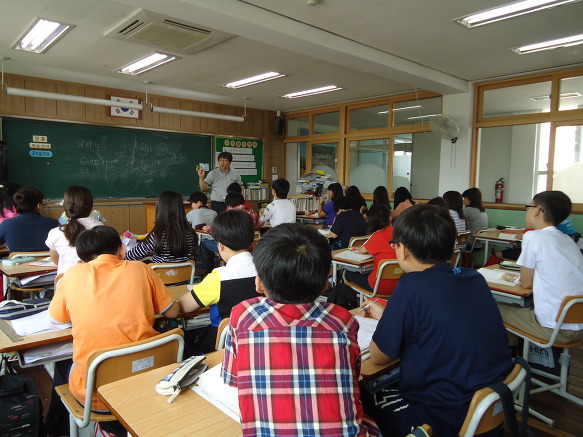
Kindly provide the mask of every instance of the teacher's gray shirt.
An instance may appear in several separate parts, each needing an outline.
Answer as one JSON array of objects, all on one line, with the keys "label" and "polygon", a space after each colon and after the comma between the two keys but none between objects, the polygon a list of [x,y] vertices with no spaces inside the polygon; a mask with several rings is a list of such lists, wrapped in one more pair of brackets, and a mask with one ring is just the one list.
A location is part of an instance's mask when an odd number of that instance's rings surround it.
[{"label": "teacher's gray shirt", "polygon": [[211,201],[220,202],[224,202],[227,192],[227,188],[231,183],[236,182],[240,185],[242,185],[241,177],[236,171],[231,168],[228,173],[222,172],[220,168],[217,167],[208,173],[204,181],[212,188],[211,197],[210,195]]}]

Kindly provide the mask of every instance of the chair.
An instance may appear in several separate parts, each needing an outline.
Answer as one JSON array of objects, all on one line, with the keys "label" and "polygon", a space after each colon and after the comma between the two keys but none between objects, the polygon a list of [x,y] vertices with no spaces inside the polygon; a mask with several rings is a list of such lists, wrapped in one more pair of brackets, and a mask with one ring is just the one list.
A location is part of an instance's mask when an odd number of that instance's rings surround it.
[{"label": "chair", "polygon": [[[33,285],[26,286],[28,285],[16,285],[15,281],[10,281],[7,287],[8,294],[12,299],[12,292],[16,291],[23,293],[30,293],[30,297],[32,298],[36,297],[36,294],[44,291],[46,287],[51,285],[54,281],[54,277],[48,277],[48,279],[46,282],[36,283]],[[49,252],[13,252],[9,255],[9,259],[17,258],[34,257],[36,260],[45,258],[51,255]],[[32,272],[31,275],[35,275]]]},{"label": "chair", "polygon": [[[558,361],[560,365],[560,376],[553,375],[538,369],[531,369],[532,374],[536,374],[545,377],[554,383],[548,383],[532,377],[530,383],[539,387],[534,389],[529,392],[533,394],[545,391],[552,391],[560,396],[583,407],[583,399],[573,395],[567,392],[567,382],[570,357],[569,349],[578,346],[583,343],[583,339],[564,344],[557,343],[556,339],[563,323],[583,323],[583,295],[565,297],[562,302],[555,320],[557,323],[549,340],[544,339],[523,331],[507,322],[504,322],[506,330],[520,337],[524,340],[523,351],[523,358],[528,361],[529,353],[531,344],[540,348],[558,347],[563,349]],[[529,410],[531,414],[553,427],[556,421],[545,416],[531,409]]]},{"label": "chair", "polygon": [[[501,406],[501,401],[499,395],[490,388],[486,387],[476,391],[471,401],[469,409],[459,434],[460,437],[469,437],[490,431],[503,424],[505,420],[505,415],[504,410]],[[527,373],[526,369],[522,365],[517,363],[503,382],[510,390],[515,397],[518,394],[519,390],[525,381]]]},{"label": "chair", "polygon": [[215,348],[217,350],[223,349],[225,348],[225,344],[228,328],[230,322],[230,318],[225,318],[223,319],[222,319],[217,329],[217,335],[216,339]]},{"label": "chair", "polygon": [[195,275],[195,262],[191,260],[186,262],[178,263],[152,263],[148,265],[155,271],[165,285],[173,285],[186,282],[189,284],[193,284]]},{"label": "chair", "polygon": [[[175,329],[148,339],[120,346],[98,349],[89,354],[87,362],[88,367],[86,383],[87,393],[85,398],[84,405],[91,406],[94,391],[100,386],[141,373],[170,364],[182,361],[184,346],[183,332],[179,329]],[[70,436],[75,437],[79,436],[79,428],[85,428],[90,422],[109,421],[118,420],[112,414],[92,412],[90,408],[84,408],[76,399],[70,391],[68,384],[64,384],[54,388],[69,412]],[[143,363],[151,363],[151,366],[142,366],[141,370],[134,371],[133,368],[139,359]]]},{"label": "chair", "polygon": [[470,235],[471,235],[471,231],[461,231],[463,232],[458,232],[457,239],[457,246],[461,247],[461,245],[465,247],[468,243]]},{"label": "chair", "polygon": [[362,304],[366,295],[369,299],[376,296],[387,298],[390,294],[377,293],[382,279],[399,279],[404,272],[402,268],[399,265],[397,260],[382,260],[379,265],[376,282],[372,292],[361,287],[355,283],[348,281],[344,272],[343,275],[344,283],[350,287],[358,293],[360,297],[360,303]]},{"label": "chair", "polygon": [[454,268],[458,266],[461,255],[461,253],[460,249],[456,247],[454,250],[453,254],[449,261],[449,262]]},{"label": "chair", "polygon": [[350,238],[348,247],[350,248],[355,247],[359,247],[363,245],[370,237],[370,235],[365,235],[367,236],[358,236],[352,237]]}]

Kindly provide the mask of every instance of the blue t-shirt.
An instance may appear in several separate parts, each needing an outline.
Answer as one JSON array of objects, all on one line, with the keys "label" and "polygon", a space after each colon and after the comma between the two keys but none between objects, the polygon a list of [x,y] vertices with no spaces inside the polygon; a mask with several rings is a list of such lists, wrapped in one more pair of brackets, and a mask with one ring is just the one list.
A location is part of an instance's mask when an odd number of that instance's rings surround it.
[{"label": "blue t-shirt", "polygon": [[323,208],[323,212],[327,214],[325,224],[326,228],[330,228],[332,225],[336,216],[336,212],[334,210],[334,201],[331,201],[326,204],[325,204]]},{"label": "blue t-shirt", "polygon": [[42,216],[37,212],[22,213],[16,217],[4,220],[0,225],[0,244],[6,243],[11,252],[24,252],[47,251],[49,250],[45,243],[50,230],[59,226],[58,220],[51,218]]},{"label": "blue t-shirt", "polygon": [[457,435],[462,424],[475,391],[491,383],[502,381],[510,371],[512,366],[511,353],[502,319],[496,303],[484,278],[474,270],[462,268],[460,275],[455,275],[450,264],[440,264],[420,272],[411,272],[402,276],[391,297],[372,339],[382,352],[393,358],[400,357],[401,376],[399,388],[402,396],[413,408],[417,406],[430,414],[431,424],[436,435]]}]

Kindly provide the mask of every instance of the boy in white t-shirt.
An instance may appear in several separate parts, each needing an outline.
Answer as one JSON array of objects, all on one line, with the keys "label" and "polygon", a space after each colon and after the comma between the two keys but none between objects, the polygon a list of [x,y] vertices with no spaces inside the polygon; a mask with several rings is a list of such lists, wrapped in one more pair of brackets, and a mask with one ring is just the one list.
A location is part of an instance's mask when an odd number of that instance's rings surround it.
[{"label": "boy in white t-shirt", "polygon": [[268,222],[274,227],[282,223],[296,223],[296,208],[292,201],[287,198],[290,187],[289,182],[283,178],[279,178],[272,182],[272,194],[274,198],[272,202],[264,209],[260,210],[260,220],[261,224]]},{"label": "boy in white t-shirt", "polygon": [[190,222],[193,228],[204,225],[211,226],[214,219],[217,215],[216,211],[210,209],[206,206],[208,199],[206,195],[200,191],[196,191],[191,194],[188,201],[191,202],[192,211],[189,212],[186,216],[187,221]]},{"label": "boy in white t-shirt", "polygon": [[[534,308],[526,308],[500,303],[499,306],[503,319],[517,328],[542,338],[549,339],[556,324],[555,320],[562,301],[566,296],[581,295],[583,283],[583,256],[574,241],[555,227],[571,214],[572,203],[568,196],[560,191],[546,191],[536,194],[531,203],[526,206],[526,227],[535,229],[524,234],[522,242],[522,252],[517,262],[520,266],[521,279],[520,286],[533,289]],[[556,341],[560,343],[566,343],[583,338],[583,324],[563,324]]]}]

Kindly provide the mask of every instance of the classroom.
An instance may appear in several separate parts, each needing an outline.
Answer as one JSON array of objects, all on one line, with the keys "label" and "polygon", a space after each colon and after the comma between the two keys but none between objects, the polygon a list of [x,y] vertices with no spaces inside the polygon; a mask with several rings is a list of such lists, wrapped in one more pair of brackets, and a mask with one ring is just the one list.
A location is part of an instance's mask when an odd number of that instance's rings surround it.
[{"label": "classroom", "polygon": [[[356,185],[370,206],[375,186],[385,186],[392,201],[397,188],[406,187],[420,204],[451,190],[462,192],[472,186],[481,189],[489,226],[525,226],[525,207],[536,193],[546,190],[563,190],[573,201],[571,220],[580,233],[583,228],[583,153],[583,59],[580,30],[583,1],[557,2],[509,19],[468,25],[465,16],[499,6],[501,1],[394,2],[335,0],[178,0],[28,1],[4,0],[0,5],[0,55],[2,74],[0,97],[0,171],[3,179],[40,189],[47,199],[43,215],[57,220],[64,210],[61,203],[65,189],[76,184],[90,187],[102,218],[117,231],[144,234],[152,230],[158,195],[167,189],[179,192],[185,201],[199,186],[197,168],[214,169],[220,152],[236,154],[232,167],[242,175],[246,196],[256,208],[271,201],[270,184],[280,177],[290,181],[290,195],[302,197],[305,175],[319,171],[345,187]],[[69,25],[47,49],[31,50],[19,41],[38,18]],[[528,49],[530,45],[568,37],[575,38],[552,49]],[[131,70],[128,65],[156,52],[159,56],[154,65]],[[263,74],[249,83],[236,83],[245,78]]]}]

